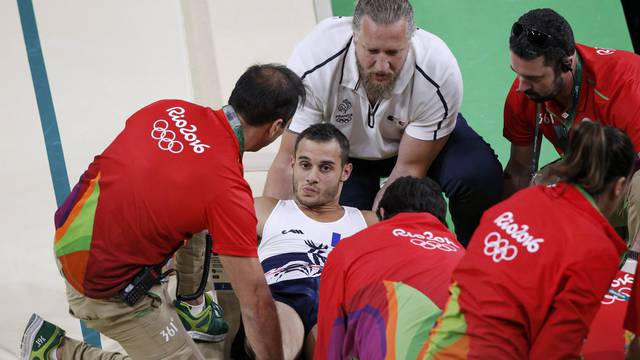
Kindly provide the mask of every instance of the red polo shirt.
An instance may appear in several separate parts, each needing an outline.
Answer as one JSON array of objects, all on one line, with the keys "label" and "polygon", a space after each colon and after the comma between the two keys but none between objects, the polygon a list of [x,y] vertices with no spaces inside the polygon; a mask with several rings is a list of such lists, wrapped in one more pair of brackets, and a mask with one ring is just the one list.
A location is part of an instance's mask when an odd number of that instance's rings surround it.
[{"label": "red polo shirt", "polygon": [[78,291],[92,298],[108,298],[113,296],[132,279],[143,266],[158,264],[172,254],[195,233],[208,228],[213,237],[213,250],[221,254],[257,257],[256,219],[250,187],[244,179],[239,144],[223,111],[217,111],[180,100],[163,100],[152,104],[138,111],[129,118],[124,129],[101,155],[96,157],[66,200],[56,213],[55,251],[67,280]]},{"label": "red polo shirt", "polygon": [[617,271],[620,256],[626,249],[626,245],[609,224],[606,218],[572,185],[561,183],[554,186],[538,186],[525,189],[486,211],[465,255],[453,274],[452,294],[445,311],[431,335],[429,355],[438,356],[456,355],[460,358],[479,359],[524,359],[577,358],[602,299]]},{"label": "red polo shirt", "polygon": [[[602,49],[576,44],[576,49],[582,65],[582,77],[575,119],[573,123],[574,128],[584,117],[624,130],[631,139],[637,152],[640,152],[640,56],[623,50]],[[516,78],[507,96],[504,108],[504,123],[503,134],[513,145],[524,146],[533,144],[536,116],[536,104],[523,93],[516,91],[520,81]],[[553,101],[544,103],[545,114],[540,128],[542,133],[556,148],[559,153],[563,153],[552,125],[561,124],[559,115],[563,112]]]},{"label": "red polo shirt", "polygon": [[464,249],[449,230],[431,214],[421,213],[402,213],[365,229],[340,242],[329,256],[324,268],[321,279],[317,340],[315,352],[315,359],[342,359],[346,358],[377,359],[389,358],[402,359],[414,359],[422,356],[432,326],[446,303],[451,273],[464,253]]}]

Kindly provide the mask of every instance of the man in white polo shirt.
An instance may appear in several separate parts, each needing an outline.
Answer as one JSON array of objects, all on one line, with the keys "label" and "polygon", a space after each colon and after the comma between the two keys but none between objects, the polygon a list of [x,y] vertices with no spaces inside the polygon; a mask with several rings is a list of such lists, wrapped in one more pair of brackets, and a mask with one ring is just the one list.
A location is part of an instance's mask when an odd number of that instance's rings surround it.
[{"label": "man in white polo shirt", "polygon": [[[484,210],[498,201],[502,192],[502,169],[493,151],[468,125],[459,112],[463,91],[461,75],[455,58],[444,42],[435,35],[415,27],[411,5],[405,0],[359,0],[353,18],[341,17],[324,20],[296,47],[287,65],[301,76],[307,88],[308,100],[296,113],[287,133],[283,137],[279,151],[269,171],[263,195],[284,199],[291,197],[291,187],[289,161],[297,134],[314,123],[331,122],[348,137],[351,145],[350,158],[355,169],[342,191],[341,204],[374,210],[387,185],[400,176],[431,177],[442,187],[450,201],[450,209],[459,240],[466,245]],[[390,178],[380,189],[380,179]]]}]

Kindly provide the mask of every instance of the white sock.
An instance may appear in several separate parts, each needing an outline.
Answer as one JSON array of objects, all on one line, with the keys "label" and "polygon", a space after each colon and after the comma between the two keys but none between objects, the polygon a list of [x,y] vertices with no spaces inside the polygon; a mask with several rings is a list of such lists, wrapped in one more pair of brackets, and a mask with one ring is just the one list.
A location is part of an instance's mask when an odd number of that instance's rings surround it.
[{"label": "white sock", "polygon": [[49,360],[57,360],[57,352],[58,348],[55,349],[49,353]]},{"label": "white sock", "polygon": [[196,316],[200,314],[204,309],[204,308],[206,301],[205,302],[203,298],[202,304],[201,302],[199,305],[191,305],[189,306],[190,312],[193,316]]}]

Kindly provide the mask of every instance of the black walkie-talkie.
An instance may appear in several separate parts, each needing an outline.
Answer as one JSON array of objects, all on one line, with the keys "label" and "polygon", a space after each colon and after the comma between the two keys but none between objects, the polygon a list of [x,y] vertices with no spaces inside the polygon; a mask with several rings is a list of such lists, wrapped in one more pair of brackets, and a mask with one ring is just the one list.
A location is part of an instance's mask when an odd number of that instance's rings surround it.
[{"label": "black walkie-talkie", "polygon": [[143,297],[147,294],[148,290],[152,288],[154,285],[159,284],[160,280],[162,277],[162,265],[157,265],[155,266],[145,266],[124,289],[120,290],[120,296],[123,301],[130,306],[134,305]]},{"label": "black walkie-talkie", "polygon": [[[151,266],[146,266],[135,276],[133,280],[120,291],[120,297],[124,302],[130,306],[134,305],[155,285],[159,284],[161,280],[175,270],[172,270],[162,273],[162,269],[171,257],[170,255],[167,259],[160,264]],[[176,298],[181,301],[186,301],[193,300],[201,296],[204,292],[207,283],[211,258],[212,240],[210,235],[206,233],[205,248],[205,254],[203,268],[203,275],[198,288],[195,293],[186,295],[177,294]],[[179,287],[179,283],[176,287],[176,294]]]}]

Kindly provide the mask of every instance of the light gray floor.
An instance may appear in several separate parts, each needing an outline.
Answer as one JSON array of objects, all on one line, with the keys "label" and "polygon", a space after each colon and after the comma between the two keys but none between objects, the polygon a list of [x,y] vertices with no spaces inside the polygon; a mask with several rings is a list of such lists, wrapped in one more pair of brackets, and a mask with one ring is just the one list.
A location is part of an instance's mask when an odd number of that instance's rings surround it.
[{"label": "light gray floor", "polygon": [[[90,3],[73,0],[48,1],[32,0],[70,183],[72,187],[95,155],[99,154],[121,130],[127,117],[139,108],[159,99],[168,98],[188,99],[214,108],[225,102],[238,76],[251,64],[275,62],[285,63],[295,44],[316,22],[312,0],[284,0],[276,2],[207,0],[116,0]],[[0,360],[16,358],[22,333],[31,313],[37,312],[47,320],[62,326],[71,337],[82,339],[79,322],[68,315],[63,282],[55,266],[53,255],[54,215],[56,205],[39,113],[16,0],[0,1],[0,38],[3,49],[0,72],[0,222],[3,238],[0,242],[0,273],[3,281],[0,299]],[[246,154],[245,175],[257,195],[261,194],[264,177],[278,143],[256,154]],[[183,13],[184,8],[209,10],[194,20]],[[217,70],[201,62],[199,55],[216,57]],[[216,346],[204,345],[206,356],[215,359]],[[219,90],[220,99],[209,99],[207,86]],[[104,349],[117,350],[118,345],[103,337]],[[192,36],[210,30],[210,37]]]}]

